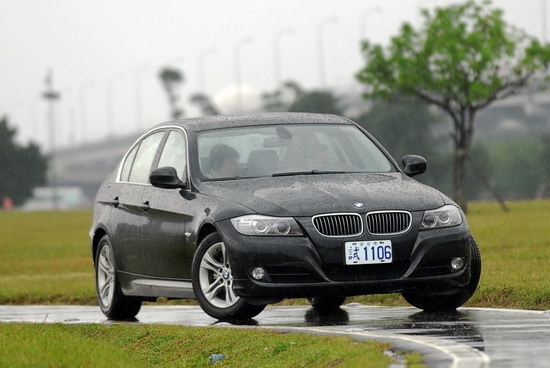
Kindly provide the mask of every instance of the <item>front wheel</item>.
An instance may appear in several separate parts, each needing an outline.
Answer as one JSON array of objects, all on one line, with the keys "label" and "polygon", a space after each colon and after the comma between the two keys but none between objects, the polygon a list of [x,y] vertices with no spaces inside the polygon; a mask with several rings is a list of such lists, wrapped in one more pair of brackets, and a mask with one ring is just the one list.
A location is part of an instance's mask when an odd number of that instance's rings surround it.
[{"label": "front wheel", "polygon": [[479,248],[473,237],[470,237],[471,251],[471,263],[470,267],[471,275],[470,281],[457,292],[457,293],[449,295],[438,295],[417,293],[419,291],[408,291],[402,292],[402,295],[406,301],[415,307],[428,311],[432,311],[437,312],[454,310],[461,306],[469,300],[476,290],[479,283],[481,272],[481,257]]},{"label": "front wheel", "polygon": [[108,319],[119,320],[129,320],[134,318],[139,312],[143,301],[139,298],[125,296],[122,292],[116,273],[116,268],[115,257],[109,237],[105,235],[101,239],[98,246],[95,263],[97,301],[102,311]]},{"label": "front wheel", "polygon": [[213,318],[220,319],[249,319],[259,314],[267,305],[256,305],[248,303],[245,299],[235,295],[233,288],[233,277],[231,271],[231,267],[226,252],[226,247],[221,237],[218,233],[212,233],[202,240],[194,256],[192,268],[192,280],[193,290],[199,304],[204,311]]}]

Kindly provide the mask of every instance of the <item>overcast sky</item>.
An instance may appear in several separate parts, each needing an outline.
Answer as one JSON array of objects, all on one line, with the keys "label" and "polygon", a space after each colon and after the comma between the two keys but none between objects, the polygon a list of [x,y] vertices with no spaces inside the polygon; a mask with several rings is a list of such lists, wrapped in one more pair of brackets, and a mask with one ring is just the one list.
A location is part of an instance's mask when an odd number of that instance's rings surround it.
[{"label": "overcast sky", "polygon": [[[19,131],[19,141],[27,142],[30,138],[48,150],[47,106],[41,96],[47,71],[52,69],[54,86],[62,95],[56,109],[58,146],[92,141],[111,135],[123,135],[144,129],[169,118],[167,100],[157,77],[160,68],[167,65],[181,69],[186,79],[182,87],[186,116],[196,116],[200,112],[188,102],[189,95],[201,90],[213,97],[228,112],[226,96],[240,73],[242,83],[251,91],[250,101],[262,92],[275,90],[279,79],[296,81],[306,88],[360,89],[353,77],[362,64],[358,41],[365,37],[376,43],[386,43],[404,21],[420,24],[419,9],[449,5],[452,1],[442,0],[154,0],[0,0],[0,115],[7,114]],[[494,6],[504,9],[506,20],[540,39],[544,38],[543,9],[550,10],[546,0],[494,0]],[[274,56],[277,52],[280,56],[279,63]]]}]

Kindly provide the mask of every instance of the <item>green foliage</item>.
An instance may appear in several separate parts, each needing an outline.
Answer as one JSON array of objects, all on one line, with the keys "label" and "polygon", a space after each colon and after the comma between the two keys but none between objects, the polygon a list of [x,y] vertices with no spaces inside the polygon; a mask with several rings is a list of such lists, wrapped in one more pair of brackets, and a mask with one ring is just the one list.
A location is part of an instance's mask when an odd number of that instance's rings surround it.
[{"label": "green foliage", "polygon": [[437,8],[434,14],[424,11],[424,24],[422,29],[416,31],[410,24],[404,24],[401,29],[401,34],[392,38],[390,46],[385,50],[379,45],[373,45],[364,40],[362,48],[367,64],[357,75],[358,79],[372,88],[368,96],[387,96],[396,91],[413,94],[444,109],[454,113],[467,106],[480,109],[496,99],[506,97],[524,85],[534,72],[546,69],[550,60],[550,47],[541,45],[538,41],[528,36],[505,23],[501,10],[489,8],[490,2],[477,3],[472,0],[460,5],[454,5],[444,8]]},{"label": "green foliage", "polygon": [[542,138],[536,137],[515,138],[487,141],[482,143],[486,153],[486,157],[484,167],[491,169],[490,175],[496,189],[505,196],[508,200],[519,199],[534,199],[542,185],[548,182],[548,178],[545,174],[545,165],[548,165],[548,160],[550,157],[550,151],[548,148],[548,143]]},{"label": "green foliage", "polygon": [[550,61],[550,45],[541,45],[537,40],[510,26],[504,21],[502,11],[491,7],[488,1],[480,3],[469,1],[461,4],[436,9],[433,13],[423,11],[424,23],[418,31],[409,24],[403,25],[398,36],[393,37],[387,48],[364,41],[361,46],[367,65],[357,73],[357,79],[368,87],[365,97],[388,97],[397,92],[412,95],[437,106],[450,116],[453,124],[454,154],[453,189],[455,199],[465,207],[465,167],[473,139],[476,113],[493,102],[511,96],[527,85],[530,80],[540,72],[546,72]]},{"label": "green foliage", "polygon": [[330,90],[317,90],[305,91],[297,82],[287,81],[280,88],[272,92],[267,92],[262,95],[264,111],[271,111],[307,112],[343,115],[343,109],[337,96]]},{"label": "green foliage", "polygon": [[372,134],[387,148],[394,158],[398,161],[406,154],[418,154],[430,158],[434,155],[440,140],[435,139],[432,134],[432,126],[443,119],[429,110],[427,104],[412,97],[395,94],[387,100],[375,100],[369,111],[354,119],[359,124]]},{"label": "green foliage", "polygon": [[16,136],[17,130],[9,127],[8,119],[5,117],[0,120],[0,157],[2,160],[0,167],[0,200],[5,197],[10,197],[16,205],[24,202],[27,198],[31,196],[33,188],[46,183],[47,162],[47,158],[42,155],[38,146],[31,142],[26,146],[20,146],[14,141]]},{"label": "green foliage", "polygon": [[334,95],[332,91],[316,90],[305,92],[305,93],[297,97],[295,101],[289,106],[288,111],[293,112],[311,112],[333,114],[342,115],[343,111],[339,104],[338,98]]},{"label": "green foliage", "polygon": [[179,87],[184,81],[184,76],[182,72],[175,68],[170,67],[166,67],[161,69],[158,75],[163,86],[167,94],[171,111],[171,119],[178,119],[184,116],[184,111],[179,104],[179,100],[180,96],[178,91]]}]

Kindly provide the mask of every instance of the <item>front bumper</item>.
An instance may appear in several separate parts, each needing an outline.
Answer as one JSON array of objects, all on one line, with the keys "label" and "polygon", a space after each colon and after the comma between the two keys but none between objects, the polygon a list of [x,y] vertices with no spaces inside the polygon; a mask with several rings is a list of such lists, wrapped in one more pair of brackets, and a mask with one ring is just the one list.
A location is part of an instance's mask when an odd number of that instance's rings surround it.
[{"label": "front bumper", "polygon": [[[232,269],[234,291],[239,296],[252,299],[274,299],[325,296],[346,296],[400,292],[404,290],[420,289],[434,293],[448,294],[456,292],[459,288],[467,284],[470,278],[470,234],[466,224],[451,228],[422,231],[412,231],[393,237],[365,234],[352,238],[330,238],[321,236],[306,229],[309,236],[303,237],[267,237],[245,236],[236,232],[229,221],[222,221],[218,225],[226,245]],[[345,265],[344,243],[348,241],[377,240],[392,240],[393,248],[393,262],[389,264],[361,265]],[[254,267],[262,267],[267,272],[262,280],[256,280],[250,275]],[[453,270],[450,265],[452,258],[463,257],[465,266],[458,270]]]}]

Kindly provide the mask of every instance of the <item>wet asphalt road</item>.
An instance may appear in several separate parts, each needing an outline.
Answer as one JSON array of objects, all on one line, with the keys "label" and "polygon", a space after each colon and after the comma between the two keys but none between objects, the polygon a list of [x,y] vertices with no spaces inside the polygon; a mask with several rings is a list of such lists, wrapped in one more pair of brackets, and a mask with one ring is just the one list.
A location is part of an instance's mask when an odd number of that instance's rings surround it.
[{"label": "wet asphalt road", "polygon": [[[274,328],[285,331],[302,331],[315,334],[343,334],[358,339],[390,341],[397,351],[418,351],[424,355],[425,363],[430,367],[550,367],[550,311],[545,312],[472,308],[462,308],[452,314],[433,314],[407,307],[372,307],[352,303],[345,306],[332,317],[321,316],[309,307],[269,307],[253,320],[235,324],[249,328]],[[101,313],[98,307],[78,306],[0,306],[0,322],[77,323],[111,323]],[[236,325],[211,319],[197,306],[144,306],[138,317],[138,323],[153,323],[195,326],[232,326]]]}]

